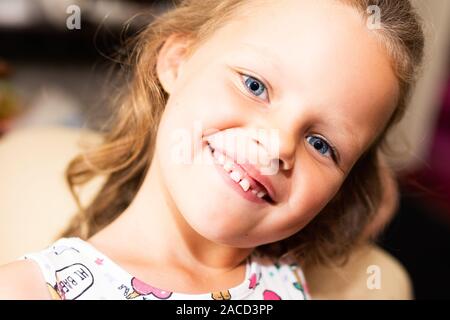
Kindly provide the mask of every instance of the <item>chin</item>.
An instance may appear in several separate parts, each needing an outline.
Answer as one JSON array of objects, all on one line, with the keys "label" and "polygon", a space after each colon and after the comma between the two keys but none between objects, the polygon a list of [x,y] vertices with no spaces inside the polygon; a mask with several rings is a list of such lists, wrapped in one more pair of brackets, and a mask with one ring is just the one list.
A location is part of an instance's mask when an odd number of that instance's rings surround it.
[{"label": "chin", "polygon": [[240,247],[250,247],[253,245],[248,243],[248,235],[250,230],[244,225],[238,215],[232,215],[229,211],[218,208],[212,209],[206,205],[200,206],[197,205],[188,209],[180,210],[181,214],[188,225],[199,235],[215,243],[224,245]]},{"label": "chin", "polygon": [[261,217],[249,214],[252,208],[246,201],[240,198],[227,186],[223,182],[212,165],[188,166],[170,165],[170,160],[167,156],[161,162],[163,175],[171,200],[185,223],[200,236],[218,244],[239,247],[253,247],[254,245],[249,239],[249,234]]}]

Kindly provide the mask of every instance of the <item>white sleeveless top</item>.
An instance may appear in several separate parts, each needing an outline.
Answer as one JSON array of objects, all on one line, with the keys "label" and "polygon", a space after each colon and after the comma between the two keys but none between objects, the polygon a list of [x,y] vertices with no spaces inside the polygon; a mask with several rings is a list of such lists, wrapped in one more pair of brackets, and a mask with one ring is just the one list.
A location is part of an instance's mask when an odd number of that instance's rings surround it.
[{"label": "white sleeveless top", "polygon": [[178,293],[153,287],[130,274],[87,242],[75,237],[73,238],[61,238],[43,251],[26,254],[19,259],[32,259],[39,265],[53,299],[71,300],[78,299],[116,299],[156,300],[165,299],[206,300],[274,300],[295,299],[299,300],[310,299],[303,273],[298,264],[280,261],[275,262],[254,252],[247,260],[245,281],[234,287],[223,291],[196,294]]}]

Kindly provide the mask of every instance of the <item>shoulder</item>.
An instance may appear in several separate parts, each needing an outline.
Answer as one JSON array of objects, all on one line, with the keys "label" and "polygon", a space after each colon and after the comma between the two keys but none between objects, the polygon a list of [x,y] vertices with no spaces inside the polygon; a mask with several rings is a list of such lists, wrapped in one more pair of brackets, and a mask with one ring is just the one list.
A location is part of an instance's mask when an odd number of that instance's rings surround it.
[{"label": "shoulder", "polygon": [[[365,264],[361,266],[366,268],[366,277],[369,277],[379,273],[381,280],[381,286],[378,297],[384,299],[413,299],[413,290],[409,274],[402,264],[397,259],[381,248],[373,245],[369,247],[366,258],[362,258],[361,263]],[[371,279],[368,280],[370,284]]]},{"label": "shoulder", "polygon": [[42,300],[51,298],[49,291],[48,291],[46,283],[38,265],[33,260],[19,260],[0,267],[0,299],[7,300],[25,300],[38,299]]},{"label": "shoulder", "polygon": [[392,256],[382,249],[375,245],[371,244],[366,244],[355,249],[346,264],[342,266],[324,267],[326,266],[310,266],[304,270],[309,285],[312,298],[317,299],[391,299],[404,300],[413,298],[413,292],[411,282],[408,274],[404,267]]}]

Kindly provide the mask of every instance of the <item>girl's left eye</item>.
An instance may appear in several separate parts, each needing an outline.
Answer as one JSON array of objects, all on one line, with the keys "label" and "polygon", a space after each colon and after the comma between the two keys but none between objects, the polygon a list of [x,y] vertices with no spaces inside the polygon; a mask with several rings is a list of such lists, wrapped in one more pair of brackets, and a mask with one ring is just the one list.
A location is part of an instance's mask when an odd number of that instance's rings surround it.
[{"label": "girl's left eye", "polygon": [[317,136],[308,136],[306,139],[309,144],[316,150],[321,154],[327,156],[331,157],[334,161],[335,157],[334,151],[333,149],[324,139]]},{"label": "girl's left eye", "polygon": [[244,79],[244,83],[248,90],[254,95],[258,97],[262,96],[263,94],[263,99],[267,99],[267,89],[263,82],[253,77],[245,75],[241,75]]}]

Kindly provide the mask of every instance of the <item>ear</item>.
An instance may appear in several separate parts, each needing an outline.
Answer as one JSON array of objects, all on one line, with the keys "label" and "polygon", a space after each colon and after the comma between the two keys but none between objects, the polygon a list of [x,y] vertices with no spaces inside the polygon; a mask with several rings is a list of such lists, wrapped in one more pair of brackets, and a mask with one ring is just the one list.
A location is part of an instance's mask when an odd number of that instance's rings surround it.
[{"label": "ear", "polygon": [[157,75],[161,84],[166,92],[170,94],[174,87],[176,82],[180,75],[182,66],[186,59],[190,42],[187,37],[173,34],[167,39],[161,48],[158,54],[156,69]]}]

